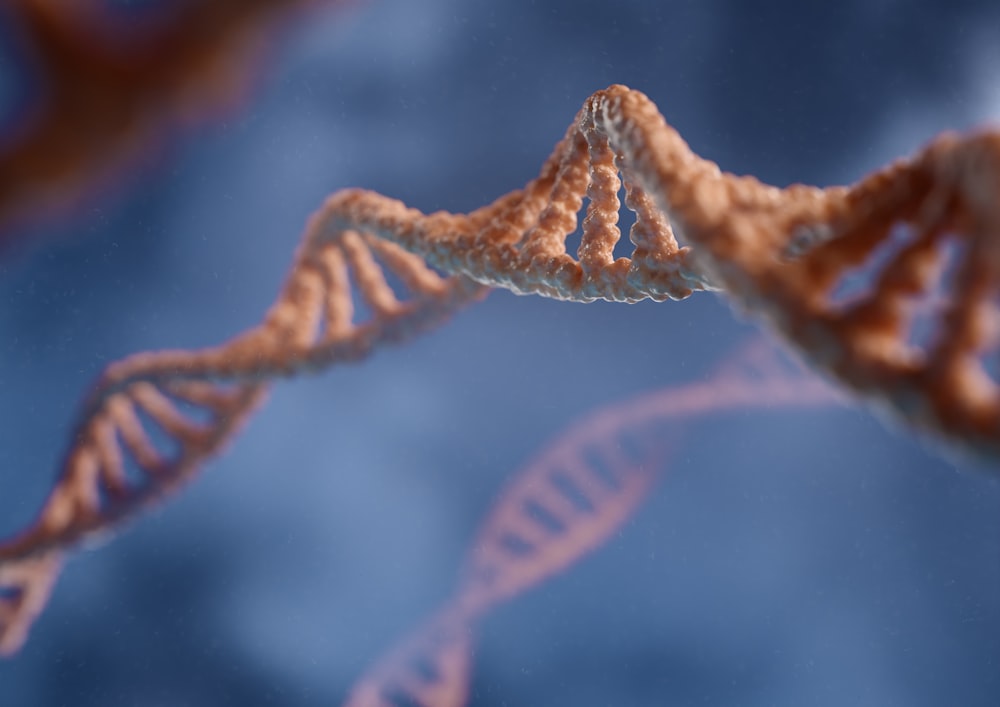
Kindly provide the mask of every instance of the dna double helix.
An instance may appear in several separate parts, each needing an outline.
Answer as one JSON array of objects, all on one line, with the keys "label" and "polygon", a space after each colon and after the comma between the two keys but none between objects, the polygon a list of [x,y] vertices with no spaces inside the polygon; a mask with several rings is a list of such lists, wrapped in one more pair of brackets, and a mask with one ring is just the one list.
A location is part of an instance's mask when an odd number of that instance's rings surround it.
[{"label": "dna double helix", "polygon": [[[683,299],[698,290],[717,290],[737,307],[762,319],[811,366],[903,422],[960,450],[995,459],[1000,451],[1000,391],[997,386],[998,288],[1000,281],[1000,132],[940,137],[914,158],[894,164],[848,188],[775,187],[727,174],[692,152],[645,95],[621,86],[613,86],[590,97],[533,182],[469,214],[422,213],[390,198],[354,188],[333,194],[311,219],[282,292],[260,325],[213,349],[140,353],[110,365],[84,403],[60,476],[33,525],[0,545],[0,651],[15,652],[44,606],[66,551],[113,528],[178,489],[233,438],[275,379],[363,359],[382,345],[401,343],[436,326],[493,287],[574,301]],[[550,491],[520,500],[516,526],[524,530],[524,507],[536,506],[535,535],[486,530],[499,570],[483,549],[470,560],[471,576],[432,633],[452,641],[479,612],[555,570],[601,539],[616,522],[571,533],[573,552],[559,550],[557,527],[591,528],[574,520],[572,491]],[[634,213],[628,257],[617,257],[621,189],[625,207]],[[615,497],[625,515],[643,493]],[[571,254],[566,240],[581,224],[580,246]],[[591,488],[599,479],[576,476],[568,485]],[[489,528],[506,528],[502,513]],[[513,571],[507,560],[524,550]],[[604,460],[612,468],[627,466],[622,460]],[[458,650],[449,666],[463,663]]]}]

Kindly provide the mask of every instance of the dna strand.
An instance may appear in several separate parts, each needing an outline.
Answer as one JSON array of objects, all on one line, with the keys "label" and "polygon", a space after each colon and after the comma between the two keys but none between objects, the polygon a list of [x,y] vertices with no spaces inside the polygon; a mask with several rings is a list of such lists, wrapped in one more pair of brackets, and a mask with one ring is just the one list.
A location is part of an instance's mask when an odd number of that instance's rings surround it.
[{"label": "dna strand", "polygon": [[16,652],[44,604],[62,564],[62,555],[70,548],[96,538],[174,492],[196,474],[206,460],[220,452],[264,398],[269,378],[362,358],[382,344],[400,342],[439,323],[463,305],[481,296],[485,289],[462,277],[442,278],[400,247],[354,231],[330,233],[322,217],[315,219],[289,282],[262,325],[219,347],[194,352],[172,351],[138,354],[109,366],[85,404],[60,476],[33,525],[0,546],[0,653]]},{"label": "dna strand", "polygon": [[[741,308],[765,320],[811,366],[910,425],[966,451],[994,459],[1000,451],[1000,397],[996,384],[997,299],[1000,265],[1000,133],[941,137],[910,161],[901,161],[848,188],[774,187],[720,172],[716,164],[697,158],[644,94],[614,85],[589,98],[533,182],[469,214],[422,213],[393,199],[354,188],[333,194],[310,221],[285,286],[261,325],[212,350],[141,353],[110,366],[85,404],[61,474],[34,525],[0,546],[0,651],[15,651],[46,598],[65,550],[114,527],[194,476],[206,459],[219,452],[261,398],[268,380],[364,358],[380,345],[401,342],[433,327],[492,287],[574,301],[683,299],[696,290],[718,290]],[[625,206],[634,213],[629,257],[614,258],[622,186]],[[565,247],[586,202],[580,245],[574,257]]]},{"label": "dna strand", "polygon": [[344,707],[398,707],[405,705],[460,707],[468,702],[473,661],[473,647],[479,622],[490,612],[534,586],[563,571],[610,540],[651,493],[664,473],[666,456],[680,438],[680,426],[716,412],[740,409],[821,407],[839,401],[831,389],[815,377],[781,363],[774,351],[756,340],[732,356],[705,380],[675,388],[654,391],[593,412],[569,427],[514,475],[500,494],[471,542],[453,595],[410,634],[393,647],[355,684]]},{"label": "dna strand", "polygon": [[[576,301],[684,298],[697,289],[716,289],[737,307],[764,321],[811,365],[906,424],[969,454],[995,459],[1000,451],[1000,388],[998,384],[998,287],[1000,283],[1000,131],[966,136],[942,135],[911,160],[898,162],[849,187],[819,188],[797,185],[782,189],[721,172],[717,165],[694,154],[643,93],[615,85],[590,97],[542,170],[547,202],[536,220],[525,216],[523,229],[506,220],[472,236],[429,229],[383,208],[384,196],[348,190],[332,198],[326,207],[351,221],[368,223],[382,236],[425,258],[432,265],[494,287]],[[631,257],[614,259],[621,182],[627,207],[635,212]],[[585,198],[588,202],[576,259],[564,247]]]}]

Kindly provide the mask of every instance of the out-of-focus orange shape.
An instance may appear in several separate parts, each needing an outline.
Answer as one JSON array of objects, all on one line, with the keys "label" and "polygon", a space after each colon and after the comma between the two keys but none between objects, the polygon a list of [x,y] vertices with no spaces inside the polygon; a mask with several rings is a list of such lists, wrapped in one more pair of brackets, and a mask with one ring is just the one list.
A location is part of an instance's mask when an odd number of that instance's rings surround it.
[{"label": "out-of-focus orange shape", "polygon": [[67,3],[56,0],[8,0],[8,10],[23,38],[31,66],[25,67],[33,84],[29,104],[20,108],[8,135],[0,141],[0,248],[9,247],[24,225],[64,211],[113,181],[114,176],[160,149],[176,131],[238,105],[255,73],[256,60],[279,29],[299,12],[312,7],[347,4],[343,0],[183,0],[144,11],[139,18],[127,18],[97,0]]}]

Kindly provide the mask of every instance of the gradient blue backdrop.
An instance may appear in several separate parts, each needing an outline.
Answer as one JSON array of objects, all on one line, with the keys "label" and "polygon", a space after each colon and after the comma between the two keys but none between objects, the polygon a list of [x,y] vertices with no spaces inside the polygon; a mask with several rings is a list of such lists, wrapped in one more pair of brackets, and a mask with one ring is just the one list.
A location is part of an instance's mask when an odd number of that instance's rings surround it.
[{"label": "gradient blue backdrop", "polygon": [[[28,523],[51,484],[79,398],[105,363],[139,349],[212,344],[257,321],[281,283],[304,220],[329,192],[348,185],[372,188],[424,209],[470,210],[531,179],[588,94],[615,81],[642,89],[702,156],[771,182],[842,183],[915,148],[941,130],[1000,120],[1000,8],[995,1],[659,2],[384,0],[299,28],[271,61],[247,109],[181,143],[116,197],[99,200],[36,245],[0,263],[0,532]],[[337,704],[367,665],[447,594],[466,542],[505,478],[577,415],[640,391],[697,380],[752,330],[711,294],[662,305],[571,305],[498,293],[433,335],[358,365],[281,385],[228,454],[183,495],[106,546],[72,560],[22,654],[0,665],[0,705],[53,707],[298,706]],[[728,415],[693,428],[658,492],[612,544],[565,575],[507,606],[486,622],[476,654],[473,705],[813,705],[1000,705],[1000,486],[989,474],[959,467],[860,412]]]}]

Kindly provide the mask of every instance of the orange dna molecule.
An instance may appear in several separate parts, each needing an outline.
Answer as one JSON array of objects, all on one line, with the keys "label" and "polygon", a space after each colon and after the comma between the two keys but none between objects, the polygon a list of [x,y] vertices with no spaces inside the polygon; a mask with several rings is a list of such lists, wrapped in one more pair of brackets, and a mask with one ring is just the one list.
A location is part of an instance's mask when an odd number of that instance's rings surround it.
[{"label": "orange dna molecule", "polygon": [[[1000,271],[1000,132],[941,136],[915,157],[895,163],[849,187],[823,189],[797,185],[782,189],[725,173],[692,152],[644,94],[616,85],[589,97],[535,180],[470,214],[422,213],[384,195],[349,189],[332,195],[309,222],[286,284],[260,325],[218,346],[202,350],[140,353],[110,365],[84,402],[61,474],[33,525],[0,545],[0,650],[15,652],[46,602],[66,552],[171,495],[229,442],[262,399],[271,380],[361,359],[383,344],[400,343],[437,325],[493,288],[574,301],[683,299],[697,290],[715,290],[775,332],[800,358],[851,394],[948,447],[990,461],[1000,456],[1000,395],[997,360]],[[535,482],[515,482],[488,519],[457,597],[399,656],[425,650],[440,657],[398,684],[398,689],[428,704],[462,704],[463,690],[440,687],[467,668],[468,626],[488,607],[559,569],[610,533],[649,486],[646,475],[627,483],[621,473],[637,460],[603,457],[614,492],[602,506],[592,465],[581,461],[560,492],[545,455],[526,472]],[[830,400],[830,393],[768,376],[733,398],[721,394],[714,406],[749,404],[771,387],[789,404]],[[393,704],[383,689],[398,662],[391,660],[355,691],[356,704]],[[622,185],[625,207],[634,212],[630,257],[615,258]],[[600,524],[581,521],[586,504],[616,509]],[[645,419],[699,411],[695,402],[666,413],[648,407]],[[567,253],[566,241],[583,213],[579,251]],[[598,437],[629,430],[626,409]],[[527,570],[530,547],[550,559]],[[577,444],[570,439],[558,458],[572,457]],[[575,538],[559,551],[557,539],[567,533]]]}]

